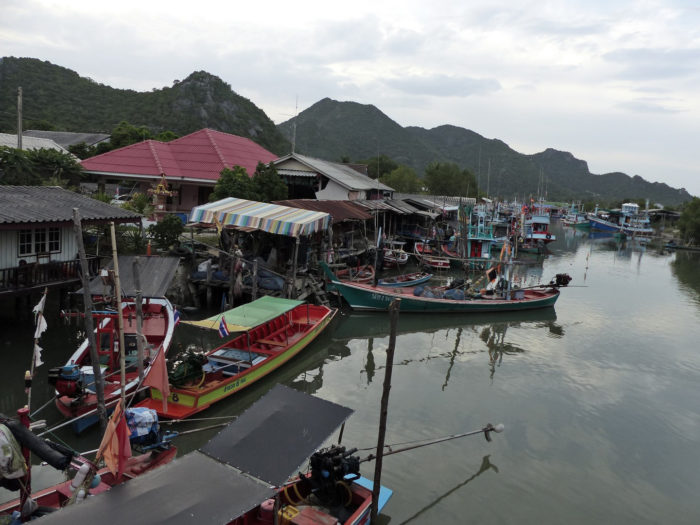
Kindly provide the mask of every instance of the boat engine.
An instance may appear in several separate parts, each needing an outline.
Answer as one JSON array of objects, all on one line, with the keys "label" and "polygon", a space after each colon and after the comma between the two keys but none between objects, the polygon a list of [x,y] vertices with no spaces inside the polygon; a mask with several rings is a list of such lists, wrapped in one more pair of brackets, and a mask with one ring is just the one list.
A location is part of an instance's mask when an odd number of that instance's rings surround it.
[{"label": "boat engine", "polygon": [[306,479],[313,485],[311,490],[324,505],[332,506],[343,505],[347,506],[350,502],[352,497],[347,482],[359,478],[360,456],[353,456],[357,448],[346,449],[342,446],[335,445],[319,450],[310,457],[311,477]]},{"label": "boat engine", "polygon": [[58,393],[63,396],[74,397],[82,395],[84,391],[83,378],[78,365],[74,364],[49,369],[48,374],[48,379],[49,383],[54,385]]},{"label": "boat engine", "polygon": [[572,279],[572,277],[567,274],[563,273],[559,274],[556,274],[554,282],[551,284],[553,284],[558,287],[563,287],[567,286]]}]

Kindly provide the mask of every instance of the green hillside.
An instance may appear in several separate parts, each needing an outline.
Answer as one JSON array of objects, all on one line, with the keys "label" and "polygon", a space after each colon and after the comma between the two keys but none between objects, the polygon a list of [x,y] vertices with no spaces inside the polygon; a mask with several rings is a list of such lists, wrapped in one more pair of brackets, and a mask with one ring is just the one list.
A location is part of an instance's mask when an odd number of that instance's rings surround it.
[{"label": "green hillside", "polygon": [[585,161],[576,158],[570,153],[549,149],[531,156],[519,153],[500,140],[488,139],[470,130],[450,125],[441,126],[428,130],[418,127],[403,128],[375,107],[351,102],[340,102],[325,98],[293,118],[277,126],[291,141],[294,125],[296,121],[296,152],[336,161],[344,157],[355,160],[384,155],[412,168],[421,175],[428,164],[433,161],[453,162],[477,175],[482,192],[488,190],[490,195],[511,198],[515,196],[535,195],[544,188],[548,199],[565,201],[574,199],[610,201],[626,199],[647,199],[669,205],[677,205],[692,198],[685,189],[675,189],[663,183],[651,183],[638,176],[631,177],[623,173],[591,174]]},{"label": "green hillside", "polygon": [[146,92],[116,89],[95,82],[69,69],[36,59],[5,57],[0,59],[0,131],[16,133],[16,113],[17,87],[21,86],[23,91],[23,128],[29,129],[35,128],[82,132],[109,132],[121,121],[148,128],[155,134],[168,129],[182,136],[206,127],[249,138],[279,155],[289,151],[289,145],[266,114],[249,100],[234,93],[230,86],[217,77],[202,71],[193,73],[173,86]]}]

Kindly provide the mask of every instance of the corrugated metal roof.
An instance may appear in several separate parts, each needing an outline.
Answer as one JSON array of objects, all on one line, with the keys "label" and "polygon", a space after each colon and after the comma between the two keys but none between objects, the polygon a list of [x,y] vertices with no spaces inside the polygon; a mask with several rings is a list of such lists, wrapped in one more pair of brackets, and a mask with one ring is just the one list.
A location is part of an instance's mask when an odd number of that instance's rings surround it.
[{"label": "corrugated metal roof", "polygon": [[327,161],[294,153],[277,160],[274,164],[282,163],[286,160],[293,158],[349,189],[354,190],[369,190],[373,189],[394,192],[393,188],[385,185],[380,182],[358,172],[349,165]]},{"label": "corrugated metal roof", "polygon": [[406,214],[415,214],[418,210],[418,209],[403,201],[395,199],[385,201],[391,206]]},{"label": "corrugated metal roof", "polygon": [[90,222],[113,220],[124,222],[140,222],[141,215],[59,187],[47,186],[0,186],[0,224],[14,224],[60,222],[73,221],[72,212],[73,208],[78,208],[82,220]]},{"label": "corrugated metal roof", "polygon": [[81,143],[84,143],[89,146],[108,140],[111,135],[104,133],[83,133],[60,131],[30,130],[25,130],[22,135],[32,137],[48,139],[52,140],[64,148]]},{"label": "corrugated metal roof", "polygon": [[[35,150],[44,148],[47,149],[51,149],[59,151],[63,153],[70,154],[65,148],[50,139],[27,136],[23,132],[22,139],[22,150]],[[0,146],[6,146],[12,148],[17,148],[17,134],[12,134],[0,133]]]},{"label": "corrugated metal roof", "polygon": [[313,178],[319,175],[315,171],[301,170],[290,169],[280,168],[282,169],[277,169],[277,173],[281,176],[300,177],[306,177]]},{"label": "corrugated metal roof", "polygon": [[184,178],[214,182],[219,178],[222,169],[240,166],[246,169],[248,175],[253,176],[258,162],[269,163],[278,157],[251,140],[246,138],[209,129],[203,129],[169,142],[149,140],[102,154],[82,161],[83,168],[89,173],[108,173],[159,177],[163,172],[168,179]]},{"label": "corrugated metal roof", "polygon": [[[143,297],[164,297],[174,277],[180,261],[179,257],[139,256],[139,278]],[[118,255],[120,285],[123,296],[136,297],[136,288],[134,280],[133,264],[136,256]],[[110,289],[103,284],[99,276],[92,279],[89,284],[89,289],[92,295],[100,295],[109,293]],[[104,268],[113,269],[113,260]],[[82,293],[82,287],[77,293]]]},{"label": "corrugated metal roof", "polygon": [[366,212],[364,208],[354,203],[354,201],[328,200],[300,199],[275,201],[275,204],[309,210],[325,212],[331,215],[333,223],[347,220],[364,220],[371,219],[372,215]]},{"label": "corrugated metal roof", "polygon": [[354,202],[368,209],[373,210],[390,211],[396,213],[403,214],[402,212],[393,207],[382,200],[354,200]]}]

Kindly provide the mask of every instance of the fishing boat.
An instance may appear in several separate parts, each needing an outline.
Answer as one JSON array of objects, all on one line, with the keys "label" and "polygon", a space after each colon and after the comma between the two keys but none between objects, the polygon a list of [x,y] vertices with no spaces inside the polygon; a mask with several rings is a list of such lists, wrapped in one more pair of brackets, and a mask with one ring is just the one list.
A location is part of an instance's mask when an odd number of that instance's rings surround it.
[{"label": "fishing boat", "polygon": [[556,241],[556,236],[549,231],[551,206],[538,202],[534,202],[530,207],[524,206],[523,211],[526,215],[523,230],[520,235],[523,245],[536,245],[547,244]]},{"label": "fishing boat", "polygon": [[346,281],[365,283],[373,282],[375,275],[375,270],[374,266],[370,264],[360,266],[351,266],[337,270],[336,273],[339,278]]},{"label": "fishing boat", "polygon": [[409,255],[403,248],[405,244],[404,241],[389,240],[385,241],[383,267],[385,269],[390,269],[405,265],[408,261]]},{"label": "fishing boat", "polygon": [[558,274],[549,284],[525,288],[514,288],[503,278],[495,278],[490,290],[471,291],[458,288],[447,289],[443,288],[430,289],[422,286],[398,288],[387,288],[363,284],[342,282],[335,277],[327,266],[321,263],[323,270],[339,292],[351,307],[356,310],[387,310],[391,302],[397,298],[401,299],[400,310],[408,312],[436,313],[453,312],[469,313],[474,312],[493,312],[526,310],[553,306],[559,297],[561,287],[567,286],[572,278],[566,274]]},{"label": "fishing boat", "polygon": [[418,241],[414,243],[414,254],[421,265],[437,270],[450,268],[450,260],[445,257],[440,257],[432,247],[430,247],[429,243],[425,241]]},{"label": "fishing boat", "polygon": [[[123,463],[119,466],[121,471],[114,470],[108,466],[98,469],[94,462],[64,446],[39,437],[29,429],[28,409],[18,411],[18,419],[12,420],[0,415],[0,421],[16,440],[21,449],[24,458],[29,457],[29,450],[49,465],[67,473],[75,471],[74,477],[40,490],[31,492],[29,471],[22,477],[17,489],[23,493],[21,497],[0,504],[0,523],[11,523],[3,520],[3,516],[14,515],[18,520],[27,521],[52,513],[72,503],[80,503],[85,497],[103,493],[120,484],[167,464],[173,460],[177,454],[177,448],[170,443],[170,436],[161,433],[155,413],[135,415],[135,411],[126,410],[126,424],[132,449],[142,452],[135,456],[124,453]],[[81,487],[84,493],[80,494]]]},{"label": "fishing boat", "polygon": [[[55,385],[56,400],[55,405],[64,417],[74,419],[97,408],[97,399],[93,369],[90,357],[89,341],[87,337],[62,367],[49,370],[49,382]],[[115,309],[92,312],[97,326],[95,332],[97,347],[104,384],[104,399],[107,406],[121,396],[120,373],[120,339],[118,331],[118,313]],[[166,354],[170,346],[175,325],[174,309],[169,299],[163,298],[146,298],[142,305],[142,327],[141,332],[146,341],[145,364],[143,370],[144,378],[149,374],[152,360],[160,350]],[[139,384],[137,340],[136,303],[130,299],[122,301],[122,311],[126,365],[124,390],[127,395],[135,390]],[[98,416],[95,414],[74,420],[72,426],[74,431],[81,432],[98,421]]]},{"label": "fishing boat", "polygon": [[[205,445],[165,466],[82,503],[45,517],[47,524],[99,523],[103,525],[130,523],[214,523],[238,525],[310,523],[323,524],[368,524],[373,497],[373,483],[360,475],[360,459],[353,455],[357,449],[347,449],[339,443],[323,449],[318,449],[352,413],[350,409],[281,385],[277,385]],[[380,512],[392,494],[391,490],[381,485],[376,506]],[[296,474],[309,457],[309,471],[290,478],[290,474]]]},{"label": "fishing boat", "polygon": [[415,272],[413,273],[405,274],[379,279],[376,286],[389,287],[397,287],[416,286],[424,283],[430,280],[433,276],[433,274],[426,272]]},{"label": "fishing boat", "polygon": [[313,305],[285,299],[266,296],[253,302],[205,320],[190,323],[203,327],[220,330],[225,325],[227,333],[234,330],[243,332],[217,348],[206,353],[187,351],[179,358],[169,376],[170,383],[167,404],[163,404],[161,389],[150,388],[150,397],[135,405],[152,409],[162,417],[173,419],[184,419],[204,410],[213,404],[247,387],[277,369],[308,346],[330,323],[337,311],[329,307]]},{"label": "fishing boat", "polygon": [[597,207],[594,213],[589,215],[589,221],[591,229],[605,232],[620,233],[631,236],[643,235],[648,235],[653,234],[653,228],[651,228],[648,214],[640,212],[638,203],[623,203],[621,209],[605,213],[598,213]]}]

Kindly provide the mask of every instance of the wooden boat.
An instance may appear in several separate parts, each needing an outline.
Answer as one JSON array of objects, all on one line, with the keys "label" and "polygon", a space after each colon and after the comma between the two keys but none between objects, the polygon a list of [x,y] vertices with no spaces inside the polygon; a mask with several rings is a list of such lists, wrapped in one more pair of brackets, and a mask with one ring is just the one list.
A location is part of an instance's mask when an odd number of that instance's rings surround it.
[{"label": "wooden boat", "polygon": [[470,313],[475,312],[492,312],[526,310],[553,306],[559,297],[559,288],[567,285],[571,278],[565,274],[558,274],[553,282],[537,287],[521,289],[508,289],[508,287],[499,287],[490,294],[481,292],[471,293],[459,290],[451,291],[440,290],[443,294],[437,297],[435,293],[418,294],[425,289],[421,287],[387,288],[364,284],[343,282],[334,277],[329,268],[322,263],[321,265],[334,286],[353,309],[360,310],[387,310],[391,302],[396,298],[401,298],[400,310],[408,312],[433,312],[437,313],[450,312]]},{"label": "wooden boat", "polygon": [[[359,475],[361,459],[353,455],[356,450],[336,445],[317,450],[352,413],[350,409],[278,384],[205,445],[161,468],[115,488],[104,494],[44,518],[46,524],[99,523],[103,525],[121,525],[125,523],[183,523],[195,520],[200,523],[227,523],[235,525],[325,523],[368,524],[372,497],[372,483]],[[380,487],[378,505],[379,512],[393,493],[385,487]],[[290,474],[296,472],[309,456],[310,472],[288,481]]]},{"label": "wooden boat", "polygon": [[[97,408],[97,398],[95,390],[95,382],[87,337],[63,366],[49,371],[49,380],[56,388],[56,407],[67,418],[74,418]],[[95,330],[99,356],[104,382],[104,393],[105,405],[114,401],[121,396],[120,375],[120,347],[118,331],[118,315],[116,311],[109,310],[93,313],[97,326]],[[146,358],[152,358],[162,349],[167,353],[171,343],[175,323],[173,306],[166,298],[148,298],[143,301],[142,308],[143,316],[142,333],[146,340]],[[128,394],[138,387],[136,315],[136,305],[132,299],[122,303],[126,365],[125,393]],[[80,432],[98,421],[96,414],[75,420],[72,426],[75,431]],[[150,372],[150,359],[144,366],[144,378]]]},{"label": "wooden boat", "polygon": [[450,269],[450,260],[447,258],[438,256],[434,250],[425,242],[414,242],[414,253],[420,264],[435,269]]},{"label": "wooden boat", "polygon": [[[328,325],[338,310],[326,307],[313,305],[283,299],[267,297],[260,305],[273,304],[287,305],[284,312],[251,328],[219,347],[205,354],[188,352],[181,358],[181,369],[172,371],[170,375],[170,394],[167,399],[167,407],[163,407],[161,391],[155,388],[150,389],[150,398],[139,402],[136,406],[147,407],[154,410],[162,417],[176,419],[186,418],[204,410],[213,404],[241,390],[280,367],[310,344]],[[219,328],[218,322],[211,328]],[[251,307],[255,302],[245,306]]]},{"label": "wooden boat", "polygon": [[409,255],[403,248],[406,242],[390,240],[391,241],[385,241],[383,268],[388,269],[395,268],[407,264]]},{"label": "wooden boat", "polygon": [[369,264],[361,266],[344,268],[336,271],[336,275],[341,279],[347,281],[365,283],[373,282],[375,275],[374,265]]},{"label": "wooden boat", "polygon": [[[121,476],[116,475],[107,467],[96,469],[93,463],[81,456],[76,454],[66,447],[49,442],[35,435],[25,426],[29,424],[28,416],[25,421],[20,411],[20,420],[8,424],[8,428],[13,432],[27,457],[29,449],[50,465],[60,470],[88,473],[92,468],[95,474],[93,482],[86,494],[91,496],[103,493],[118,485],[165,465],[173,460],[177,454],[177,448],[160,435],[156,415],[153,420],[153,430],[148,429],[132,439],[132,447],[143,447],[141,455],[127,457]],[[28,502],[23,504],[21,497],[0,504],[0,523],[4,523],[2,515],[21,514],[22,508],[29,509],[24,519],[31,520],[54,512],[66,506],[74,495],[74,489],[70,485],[78,486],[79,482],[69,479],[54,485],[31,493],[30,499],[35,503]],[[30,478],[26,477],[22,484],[26,486]],[[22,432],[19,426],[27,430]],[[46,452],[47,447],[52,450]]]},{"label": "wooden boat", "polygon": [[397,287],[416,286],[424,283],[430,280],[434,275],[427,272],[413,272],[415,273],[404,274],[381,279],[378,280],[377,285],[384,287]]}]

